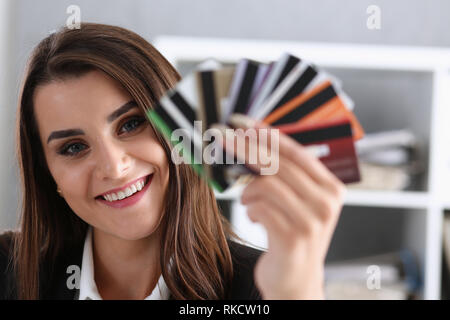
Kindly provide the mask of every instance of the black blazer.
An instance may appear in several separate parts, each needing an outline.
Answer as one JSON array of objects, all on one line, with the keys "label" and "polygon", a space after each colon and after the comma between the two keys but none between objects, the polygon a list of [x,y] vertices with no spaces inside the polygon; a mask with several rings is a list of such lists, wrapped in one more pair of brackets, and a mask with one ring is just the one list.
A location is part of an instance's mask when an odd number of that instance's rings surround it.
[{"label": "black blazer", "polygon": [[[253,272],[256,262],[262,251],[237,243],[233,241],[228,241],[233,263],[234,274],[232,283],[230,299],[243,300],[256,300],[261,299],[261,295],[255,285],[254,281]],[[78,296],[79,290],[68,288],[66,282],[69,275],[66,272],[67,267],[71,265],[76,265],[81,267],[84,243],[83,243],[64,254],[57,260],[52,272],[41,272],[40,277],[41,288],[40,289],[40,295],[41,299],[49,300],[73,300]],[[8,264],[11,253],[11,242],[12,232],[7,232],[0,235],[0,299],[17,299],[16,292],[15,277]],[[41,270],[47,270],[45,265]]]}]

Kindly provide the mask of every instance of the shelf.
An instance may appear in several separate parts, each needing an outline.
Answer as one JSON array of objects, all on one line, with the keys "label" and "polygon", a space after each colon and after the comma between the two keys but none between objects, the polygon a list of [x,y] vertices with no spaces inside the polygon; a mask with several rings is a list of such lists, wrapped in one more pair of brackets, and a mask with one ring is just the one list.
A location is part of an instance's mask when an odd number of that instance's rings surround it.
[{"label": "shelf", "polygon": [[450,69],[450,50],[446,48],[430,48],[406,46],[389,46],[339,43],[335,44],[307,42],[250,40],[251,39],[225,39],[167,36],[161,36],[154,39],[153,43],[170,62],[175,63],[182,57],[182,61],[198,61],[213,57],[223,62],[234,62],[243,57],[250,57],[255,60],[266,61],[276,59],[284,52],[289,52],[323,66],[337,66],[347,68],[384,69],[414,71],[434,71],[438,69]]},{"label": "shelf", "polygon": [[409,191],[376,191],[354,190],[348,190],[345,200],[345,205],[358,206],[385,207],[390,208],[403,208],[426,209],[429,204],[429,195],[427,192]]},{"label": "shelf", "polygon": [[[420,137],[426,147],[424,154],[428,173],[425,191],[378,191],[349,189],[344,199],[345,209],[357,212],[379,210],[391,219],[404,218],[407,241],[420,257],[423,270],[424,284],[421,294],[424,299],[439,299],[441,283],[442,223],[443,210],[450,210],[450,198],[445,191],[450,189],[450,168],[449,164],[450,152],[445,147],[450,137],[450,127],[446,121],[450,116],[450,49],[433,47],[389,46],[335,43],[323,43],[261,40],[162,36],[154,39],[153,44],[173,64],[180,67],[198,63],[209,58],[213,58],[223,63],[234,63],[244,57],[265,62],[277,59],[284,52],[289,52],[315,64],[349,76],[345,83],[349,91],[354,90],[351,96],[358,100],[358,110],[360,117],[365,116],[369,124],[382,122],[382,126],[373,129],[382,130],[401,128],[412,128]],[[239,186],[221,194],[216,194],[217,199],[234,200],[233,205],[239,213],[246,209],[238,202],[244,186]],[[242,229],[244,238],[255,239],[264,239],[264,231],[256,228],[251,224],[237,219],[236,225]],[[392,70],[391,79],[394,83],[395,91],[404,90],[407,97],[395,95],[392,90],[387,92],[383,91],[387,85],[379,79]],[[382,106],[387,107],[379,109],[377,96],[373,94],[378,89],[387,94],[386,100],[397,99],[392,109],[381,99]],[[374,75],[362,86],[350,80],[354,74],[358,77],[367,72]],[[390,118],[384,122],[377,117],[372,117],[375,111],[379,114],[389,114]],[[414,88],[404,81],[405,76],[419,87]],[[243,219],[244,214],[235,215]],[[412,95],[411,91],[422,94]],[[368,210],[358,210],[361,206]],[[414,106],[415,110],[405,109]],[[392,215],[392,211],[401,213]],[[357,213],[354,217],[361,218]],[[373,215],[378,218],[383,215]],[[421,214],[409,214],[414,212]]]},{"label": "shelf", "polygon": [[[348,190],[343,204],[350,206],[366,206],[375,207],[398,208],[425,209],[429,206],[429,195],[427,192],[409,191],[378,191],[356,190]],[[222,200],[238,200],[243,189],[243,185],[238,187],[235,187],[222,194],[216,193],[216,198]]]},{"label": "shelf", "polygon": [[445,200],[443,203],[443,210],[448,211],[450,211],[450,200]]}]

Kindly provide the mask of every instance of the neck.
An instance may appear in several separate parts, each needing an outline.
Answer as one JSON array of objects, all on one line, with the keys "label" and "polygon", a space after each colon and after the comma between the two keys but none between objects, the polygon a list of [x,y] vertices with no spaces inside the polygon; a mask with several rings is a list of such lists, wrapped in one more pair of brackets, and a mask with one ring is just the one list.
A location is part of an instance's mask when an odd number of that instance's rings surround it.
[{"label": "neck", "polygon": [[96,228],[93,228],[93,253],[95,281],[99,292],[103,299],[143,299],[151,293],[155,287],[161,274],[159,259],[160,248],[159,239],[159,232],[155,231],[149,236],[145,238],[136,240],[126,240],[104,232]]}]

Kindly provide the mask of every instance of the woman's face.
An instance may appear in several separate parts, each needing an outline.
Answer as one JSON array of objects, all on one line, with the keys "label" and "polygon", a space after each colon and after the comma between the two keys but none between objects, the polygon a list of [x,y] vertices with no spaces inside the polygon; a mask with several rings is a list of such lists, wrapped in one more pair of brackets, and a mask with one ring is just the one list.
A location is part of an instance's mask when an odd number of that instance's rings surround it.
[{"label": "woman's face", "polygon": [[73,211],[87,223],[111,235],[130,240],[140,239],[148,236],[156,230],[162,216],[164,206],[163,201],[169,178],[168,160],[148,121],[127,92],[121,87],[119,83],[101,71],[92,71],[80,77],[50,83],[37,88],[34,97],[34,106],[41,140],[49,169],[64,198]]}]

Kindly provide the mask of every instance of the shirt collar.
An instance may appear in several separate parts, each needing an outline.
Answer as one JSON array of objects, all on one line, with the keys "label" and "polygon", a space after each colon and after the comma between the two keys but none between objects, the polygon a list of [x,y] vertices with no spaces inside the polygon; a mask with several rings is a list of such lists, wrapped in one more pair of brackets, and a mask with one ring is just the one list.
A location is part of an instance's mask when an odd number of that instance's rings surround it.
[{"label": "shirt collar", "polygon": [[[92,248],[92,227],[89,227],[85,240],[83,252],[80,283],[79,300],[102,300],[97,288],[94,277],[94,268]],[[167,300],[169,297],[169,290],[161,273],[157,284],[150,295],[143,300]]]}]

